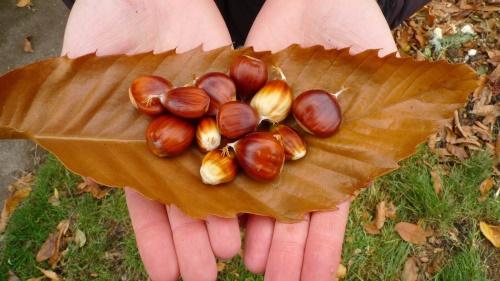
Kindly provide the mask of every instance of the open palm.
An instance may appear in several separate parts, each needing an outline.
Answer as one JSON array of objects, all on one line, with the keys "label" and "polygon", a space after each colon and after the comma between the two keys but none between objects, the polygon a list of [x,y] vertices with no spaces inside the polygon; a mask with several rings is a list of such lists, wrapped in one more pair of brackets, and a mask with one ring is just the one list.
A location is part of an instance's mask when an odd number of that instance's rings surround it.
[{"label": "open palm", "polygon": [[[213,2],[201,0],[99,1],[82,0],[76,2],[69,19],[64,40],[63,53],[73,57],[95,52],[99,55],[140,53],[152,50],[156,53],[176,48],[178,52],[186,51],[202,44],[206,50],[231,44],[231,39],[222,18]],[[209,217],[204,221],[191,219],[174,206],[167,206],[146,199],[131,189],[125,189],[128,207],[141,257],[152,280],[176,280],[181,274],[184,280],[216,280],[216,257],[226,259],[234,256],[240,248],[240,234],[237,220]],[[396,49],[385,20],[374,1],[360,0],[340,0],[336,1],[304,0],[291,1],[281,0],[268,0],[257,18],[247,39],[246,45],[253,46],[258,50],[279,50],[293,43],[298,43],[305,46],[319,44],[329,47],[351,47],[354,52],[369,48],[383,48],[383,52],[391,52]],[[334,212],[319,212],[308,215],[303,222],[292,224],[279,223],[268,217],[250,216],[247,225],[244,259],[249,270],[256,273],[265,273],[266,280],[331,280],[339,263],[349,204],[345,202]]]}]

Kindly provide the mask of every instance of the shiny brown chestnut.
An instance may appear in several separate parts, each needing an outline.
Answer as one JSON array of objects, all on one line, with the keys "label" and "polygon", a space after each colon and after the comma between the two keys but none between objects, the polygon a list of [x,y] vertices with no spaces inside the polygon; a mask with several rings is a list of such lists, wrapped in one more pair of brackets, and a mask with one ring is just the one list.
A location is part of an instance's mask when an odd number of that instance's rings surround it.
[{"label": "shiny brown chestnut", "polygon": [[256,92],[266,84],[268,77],[268,72],[266,64],[262,60],[249,56],[245,55],[241,55],[234,58],[230,67],[230,76],[233,80],[236,86],[238,96],[243,100],[247,100],[251,99]]},{"label": "shiny brown chestnut", "polygon": [[272,132],[279,135],[283,144],[285,153],[286,160],[297,160],[303,158],[306,154],[306,143],[294,129],[286,125],[280,125],[273,128]]},{"label": "shiny brown chestnut", "polygon": [[221,105],[227,102],[236,100],[236,87],[234,83],[229,76],[223,73],[217,72],[211,72],[207,73],[196,80],[196,86],[202,89],[207,93],[210,98],[210,104],[206,115],[212,116],[216,116],[217,113],[220,106]]},{"label": "shiny brown chestnut", "polygon": [[198,118],[204,115],[207,111],[210,103],[210,99],[208,95],[204,90],[197,87],[191,86],[186,87],[179,87],[171,90],[161,97],[161,102],[169,112],[177,116],[190,119]]},{"label": "shiny brown chestnut", "polygon": [[261,181],[270,181],[276,179],[280,173],[283,167],[285,159],[285,154],[283,146],[279,140],[275,137],[273,133],[265,132],[256,132],[247,135],[241,139],[234,143],[229,145],[234,149],[238,162],[247,175],[256,180]]},{"label": "shiny brown chestnut", "polygon": [[340,106],[338,104],[335,95],[334,95],[323,90],[309,90],[302,93],[294,100],[292,107],[293,114],[298,124],[307,132],[315,136],[324,138],[332,136],[336,132],[340,125],[342,119]]},{"label": "shiny brown chestnut", "polygon": [[129,89],[129,97],[132,104],[139,112],[152,116],[157,115],[163,113],[165,109],[160,101],[161,96],[169,91],[173,88],[172,84],[167,80],[161,77],[157,76],[141,76],[135,79],[134,79]]},{"label": "shiny brown chestnut", "polygon": [[233,101],[224,104],[220,106],[219,111],[217,115],[217,125],[221,134],[222,135],[230,139],[235,139],[240,137],[248,133],[255,131],[258,125],[259,121],[259,117],[255,109],[248,105],[244,103],[237,101]]},{"label": "shiny brown chestnut", "polygon": [[163,115],[153,120],[148,127],[146,133],[146,138],[149,149],[156,155],[160,157],[169,157],[178,155],[187,149],[193,141],[195,134],[195,129],[193,125],[186,121],[172,115]]}]

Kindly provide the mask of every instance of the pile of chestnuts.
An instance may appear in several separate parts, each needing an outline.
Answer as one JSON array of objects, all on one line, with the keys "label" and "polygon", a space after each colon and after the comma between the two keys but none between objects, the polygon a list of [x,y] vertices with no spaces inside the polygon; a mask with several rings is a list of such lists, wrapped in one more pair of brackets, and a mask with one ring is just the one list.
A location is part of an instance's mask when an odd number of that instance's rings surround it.
[{"label": "pile of chestnuts", "polygon": [[250,177],[259,181],[271,181],[278,177],[284,165],[285,160],[298,160],[306,155],[306,144],[297,131],[288,126],[279,123],[286,119],[291,111],[298,125],[306,132],[315,136],[324,138],[333,135],[341,124],[341,111],[334,94],[321,90],[308,90],[293,98],[292,90],[280,68],[273,66],[279,77],[268,81],[268,67],[262,60],[244,55],[234,57],[228,75],[218,72],[211,72],[195,79],[191,85],[176,88],[166,79],[156,76],[141,76],[134,80],[129,90],[129,97],[135,108],[140,112],[155,117],[146,130],[147,144],[152,153],[160,157],[172,157],[178,155],[190,147],[195,138],[200,151],[207,154],[203,158],[200,170],[201,179],[205,184],[216,185],[232,181],[236,177],[239,167]]}]

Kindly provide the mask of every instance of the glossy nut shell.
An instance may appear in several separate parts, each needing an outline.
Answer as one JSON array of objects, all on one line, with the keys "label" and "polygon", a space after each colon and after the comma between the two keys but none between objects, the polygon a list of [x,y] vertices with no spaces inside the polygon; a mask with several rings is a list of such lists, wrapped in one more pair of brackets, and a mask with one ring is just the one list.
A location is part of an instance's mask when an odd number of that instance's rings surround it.
[{"label": "glossy nut shell", "polygon": [[180,118],[170,115],[163,115],[153,120],[148,127],[146,133],[146,138],[149,149],[156,155],[160,157],[169,157],[179,155],[191,145],[195,135],[195,129],[192,124]]},{"label": "glossy nut shell", "polygon": [[278,177],[283,167],[285,159],[285,154],[283,146],[277,138],[272,133],[266,132],[256,132],[250,134],[239,140],[233,145],[238,162],[247,175],[256,180],[261,181],[272,181]]},{"label": "glossy nut shell", "polygon": [[318,137],[324,138],[332,136],[340,126],[342,118],[341,114],[341,110],[334,95],[322,90],[309,90],[299,95],[294,101],[292,107],[293,114],[297,122],[305,131]]},{"label": "glossy nut shell", "polygon": [[221,105],[230,101],[236,101],[236,87],[234,83],[229,76],[223,73],[217,72],[212,72],[204,75],[196,80],[196,86],[202,89],[207,93],[210,98],[210,104],[208,110],[206,114],[210,116],[216,116],[220,106]]},{"label": "glossy nut shell", "polygon": [[257,91],[264,86],[267,81],[268,77],[268,73],[266,64],[262,60],[248,56],[242,55],[234,58],[230,67],[230,76],[233,80],[236,86],[238,96],[243,100],[250,100]]},{"label": "glossy nut shell", "polygon": [[204,115],[207,111],[209,106],[210,100],[209,96],[204,90],[197,87],[181,87],[170,90],[166,95],[162,97],[161,101],[163,105],[169,112],[177,116],[190,119],[198,118]]},{"label": "glossy nut shell", "polygon": [[240,137],[248,133],[255,131],[258,125],[259,119],[257,112],[250,106],[244,103],[235,101],[223,104],[219,109],[217,116],[217,125],[221,134],[222,135],[230,139],[235,139]]},{"label": "glossy nut shell", "polygon": [[161,114],[166,110],[160,101],[161,96],[170,91],[173,87],[171,83],[167,80],[161,77],[157,76],[142,76],[135,79],[132,83],[129,89],[129,97],[132,104],[139,112],[152,116]]}]

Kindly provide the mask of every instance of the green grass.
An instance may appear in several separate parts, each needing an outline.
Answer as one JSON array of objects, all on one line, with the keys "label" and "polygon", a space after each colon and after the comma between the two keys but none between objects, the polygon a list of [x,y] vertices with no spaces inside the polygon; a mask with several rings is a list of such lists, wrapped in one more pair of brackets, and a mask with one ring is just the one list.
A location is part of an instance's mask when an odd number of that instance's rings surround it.
[{"label": "green grass", "polygon": [[[1,246],[0,261],[0,280],[6,280],[6,271],[11,270],[17,274],[22,280],[41,275],[36,266],[35,256],[40,246],[61,220],[71,218],[74,222],[70,231],[80,229],[86,234],[87,242],[82,248],[78,248],[74,243],[70,243],[68,254],[63,259],[64,266],[58,272],[68,280],[117,280],[123,275],[129,280],[146,280],[147,278],[139,258],[125,203],[123,192],[119,190],[113,191],[111,195],[101,200],[95,200],[89,194],[75,195],[75,186],[81,179],[69,172],[53,157],[49,157],[46,163],[41,166],[37,173],[37,179],[31,195],[13,215],[10,221]],[[61,205],[56,207],[48,203],[48,198],[52,195],[54,187],[58,189],[61,194]],[[109,251],[119,252],[123,255],[112,260],[104,254]],[[49,268],[48,264],[43,262],[42,267]],[[98,275],[91,278],[91,274]]]},{"label": "green grass", "polygon": [[[491,196],[483,203],[478,202],[480,182],[492,175],[492,158],[485,152],[478,152],[462,163],[442,165],[443,192],[439,195],[435,194],[430,173],[431,167],[438,165],[438,159],[423,147],[417,154],[402,163],[402,168],[376,181],[372,187],[362,192],[352,204],[343,252],[343,263],[348,269],[346,280],[398,280],[405,261],[409,256],[417,256],[429,250],[429,246],[415,246],[401,240],[394,230],[394,226],[398,221],[419,222],[434,229],[441,244],[432,246],[442,248],[444,257],[440,270],[432,276],[432,280],[496,280],[500,278],[497,264],[500,259],[499,253],[480,234],[477,223],[481,220],[493,223],[500,223],[500,204]],[[71,230],[81,229],[87,235],[87,243],[82,249],[71,243],[62,265],[56,271],[69,280],[129,280],[147,280],[146,275],[135,246],[134,236],[127,213],[123,192],[117,189],[103,200],[93,199],[89,194],[75,195],[75,186],[81,180],[66,170],[52,156],[37,171],[37,180],[31,196],[14,213],[0,244],[0,280],[5,280],[8,269],[14,271],[22,280],[41,275],[36,268],[35,254],[48,235],[54,230],[60,220],[71,217],[74,221]],[[387,221],[380,235],[367,235],[363,229],[363,224],[371,219],[377,203],[382,200],[391,201],[397,206],[397,221]],[[235,257],[219,275],[219,280],[263,280],[262,276],[253,275],[245,270],[241,258]],[[47,202],[55,187],[61,192],[61,206],[55,207]],[[119,252],[119,256],[113,259],[108,258],[106,252]],[[449,233],[455,233],[456,239]],[[47,269],[48,264],[41,264]]]},{"label": "green grass", "polygon": [[[438,159],[423,147],[416,155],[403,162],[401,169],[376,181],[372,187],[363,192],[352,204],[343,253],[343,263],[349,266],[346,280],[397,280],[407,257],[417,254],[422,251],[421,246],[414,246],[401,240],[393,229],[396,222],[403,221],[415,223],[420,222],[436,231],[443,241],[445,253],[445,265],[439,273],[434,276],[433,280],[496,280],[499,276],[487,276],[486,264],[488,261],[485,248],[493,248],[485,242],[478,246],[484,240],[478,231],[478,222],[482,220],[499,223],[500,219],[500,204],[490,196],[485,202],[478,202],[480,182],[492,175],[492,158],[485,152],[479,152],[460,164],[444,166],[449,170],[448,175],[442,175],[443,183],[443,191],[438,196],[435,192],[430,174],[431,167],[437,165]],[[363,230],[363,223],[370,219],[363,218],[365,213],[373,214],[376,204],[382,200],[391,201],[397,206],[397,221],[387,221],[379,236],[368,235]],[[458,244],[454,243],[449,234],[453,229],[458,231]]]}]

